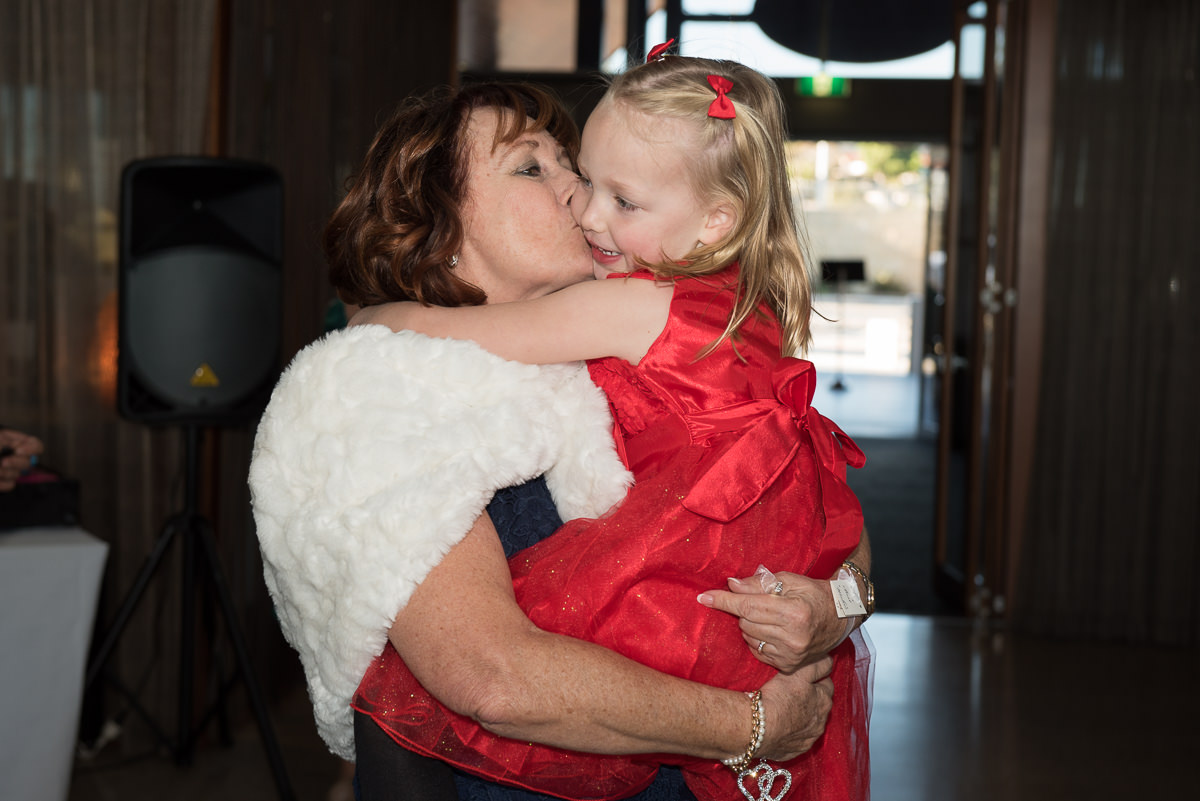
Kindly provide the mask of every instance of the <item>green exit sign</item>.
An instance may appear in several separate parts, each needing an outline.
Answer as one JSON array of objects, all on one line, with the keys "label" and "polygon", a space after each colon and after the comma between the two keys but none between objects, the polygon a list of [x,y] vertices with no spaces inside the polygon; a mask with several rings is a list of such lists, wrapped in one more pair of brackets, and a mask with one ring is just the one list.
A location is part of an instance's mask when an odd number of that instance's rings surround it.
[{"label": "green exit sign", "polygon": [[820,74],[816,76],[796,78],[796,92],[799,96],[820,97],[838,97],[842,98],[849,97],[851,93],[851,80]]}]

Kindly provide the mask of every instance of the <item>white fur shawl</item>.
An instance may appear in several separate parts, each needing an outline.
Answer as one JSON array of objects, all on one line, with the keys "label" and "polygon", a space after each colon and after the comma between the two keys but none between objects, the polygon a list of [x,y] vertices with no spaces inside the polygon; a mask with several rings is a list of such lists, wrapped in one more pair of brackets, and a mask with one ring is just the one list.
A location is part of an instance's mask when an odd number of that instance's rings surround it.
[{"label": "white fur shawl", "polygon": [[281,377],[257,430],[249,477],[255,521],[269,589],[286,639],[300,653],[320,734],[334,753],[353,760],[352,697],[371,660],[382,651],[393,619],[432,567],[465,535],[496,489],[518,484],[544,472],[563,519],[597,516],[622,497],[631,479],[617,459],[606,400],[581,365],[530,366],[502,360],[471,343],[393,332],[381,326],[360,326],[332,333],[300,352]]}]

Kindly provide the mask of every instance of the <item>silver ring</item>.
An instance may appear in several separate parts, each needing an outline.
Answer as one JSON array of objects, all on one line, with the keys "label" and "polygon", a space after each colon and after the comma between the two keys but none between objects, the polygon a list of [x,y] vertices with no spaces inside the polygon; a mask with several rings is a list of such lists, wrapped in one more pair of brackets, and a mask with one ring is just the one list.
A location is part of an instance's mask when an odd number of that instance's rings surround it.
[{"label": "silver ring", "polygon": [[757,652],[761,654],[766,644],[766,642],[761,640],[757,648]]},{"label": "silver ring", "polygon": [[771,589],[771,593],[775,595],[782,595],[784,586],[782,581],[777,581]]}]

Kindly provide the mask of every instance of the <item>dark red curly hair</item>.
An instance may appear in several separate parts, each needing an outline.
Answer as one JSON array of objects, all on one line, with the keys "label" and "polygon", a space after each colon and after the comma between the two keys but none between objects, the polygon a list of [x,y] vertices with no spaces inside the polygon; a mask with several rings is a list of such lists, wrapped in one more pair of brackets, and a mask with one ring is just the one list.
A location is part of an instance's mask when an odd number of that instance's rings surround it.
[{"label": "dark red curly hair", "polygon": [[405,100],[379,130],[357,174],[349,180],[347,193],[324,229],[322,243],[329,265],[331,282],[345,303],[362,306],[406,299],[439,306],[481,305],[487,301],[483,290],[459,278],[450,266],[451,257],[460,250],[463,237],[461,210],[469,171],[466,129],[471,111],[492,107],[501,113],[493,147],[513,142],[526,132],[546,132],[563,146],[574,165],[579,147],[579,131],[565,108],[550,91],[532,84],[489,82],[442,90]]}]

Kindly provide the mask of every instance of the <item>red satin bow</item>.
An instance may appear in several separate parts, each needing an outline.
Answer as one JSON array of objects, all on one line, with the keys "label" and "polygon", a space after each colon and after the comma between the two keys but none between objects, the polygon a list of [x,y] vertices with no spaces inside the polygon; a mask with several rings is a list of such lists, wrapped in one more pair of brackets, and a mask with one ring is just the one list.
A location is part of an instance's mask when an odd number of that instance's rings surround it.
[{"label": "red satin bow", "polygon": [[726,414],[732,421],[744,414],[756,419],[743,433],[716,456],[706,471],[695,483],[683,502],[684,508],[721,522],[729,522],[747,510],[791,463],[802,444],[800,431],[806,431],[820,467],[836,476],[844,476],[845,464],[861,468],[866,458],[857,445],[841,429],[810,406],[816,384],[815,370],[809,361],[783,357],[772,371],[774,398],[746,404],[738,410],[728,410]]},{"label": "red satin bow", "polygon": [[647,63],[657,60],[659,60],[664,56],[676,39],[673,38],[665,42],[657,45],[652,48],[647,55],[646,60]]},{"label": "red satin bow", "polygon": [[716,99],[709,105],[708,116],[721,119],[735,119],[736,113],[732,102],[725,94],[734,87],[732,81],[722,76],[709,74],[707,78],[708,82],[717,94]]}]

